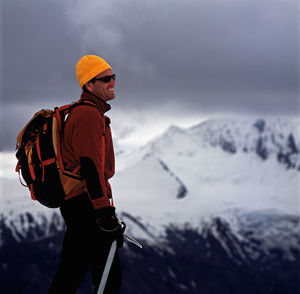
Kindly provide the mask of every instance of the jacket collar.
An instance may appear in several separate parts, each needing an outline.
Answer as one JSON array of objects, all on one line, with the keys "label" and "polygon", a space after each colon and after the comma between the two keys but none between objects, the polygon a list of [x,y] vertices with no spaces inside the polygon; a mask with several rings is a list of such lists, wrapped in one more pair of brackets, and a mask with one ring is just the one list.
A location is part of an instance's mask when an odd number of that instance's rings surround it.
[{"label": "jacket collar", "polygon": [[97,107],[103,114],[111,109],[111,106],[99,97],[96,96],[90,93],[82,92],[80,99],[80,101],[84,101],[85,100],[93,102]]}]

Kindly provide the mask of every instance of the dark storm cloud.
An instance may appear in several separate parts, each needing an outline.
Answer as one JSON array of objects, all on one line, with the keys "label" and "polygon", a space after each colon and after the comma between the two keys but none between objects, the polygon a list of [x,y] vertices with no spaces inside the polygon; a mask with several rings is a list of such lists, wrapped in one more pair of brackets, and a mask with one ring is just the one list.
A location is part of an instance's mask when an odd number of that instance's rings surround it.
[{"label": "dark storm cloud", "polygon": [[78,40],[74,34],[66,24],[66,18],[62,9],[58,1],[54,0],[43,1],[35,0],[24,1],[20,0],[4,0],[2,4],[2,13],[3,17],[2,22],[2,56],[3,60],[2,65],[2,94],[4,103],[9,102],[27,101],[31,103],[34,101],[50,99],[54,97],[62,96],[69,91],[74,81],[74,64],[77,58],[76,53],[78,53]]},{"label": "dark storm cloud", "polygon": [[225,109],[259,112],[263,106],[263,111],[285,113],[296,112],[300,109],[297,93],[298,48],[297,43],[297,1],[270,0],[187,1],[118,1],[103,2],[91,1],[92,5],[86,6],[80,1],[71,1],[77,4],[69,9],[69,21],[83,33],[82,43],[87,48],[91,48],[110,57],[120,76],[118,87],[121,93],[129,97],[131,103],[123,102],[125,106],[130,104],[153,106],[165,102],[184,103],[187,108],[202,108],[210,110]]},{"label": "dark storm cloud", "polygon": [[[40,1],[6,0],[4,4],[3,37],[3,70],[4,77],[3,90],[11,99],[48,97],[56,97],[61,93],[65,95],[74,90],[74,65],[82,52],[98,52],[108,58],[120,75],[120,89],[133,97],[143,95],[150,96],[153,100],[170,99],[177,93],[194,103],[198,100],[205,104],[210,103],[201,93],[225,92],[227,94],[254,92],[268,92],[273,91],[281,96],[295,91],[297,84],[297,2],[288,0],[240,1],[178,1],[117,1],[106,2],[90,0],[88,6],[85,1],[65,1],[64,4],[56,0]],[[229,94],[225,101],[231,102]]]},{"label": "dark storm cloud", "polygon": [[141,1],[131,0],[125,1],[117,0],[107,1],[91,0],[87,1],[73,0],[60,1],[56,0],[4,0],[2,4],[2,66],[1,70],[2,82],[1,100],[6,112],[2,117],[6,126],[5,141],[1,134],[1,142],[14,141],[17,123],[21,125],[27,120],[23,116],[25,112],[20,111],[13,125],[10,120],[15,114],[8,114],[14,109],[26,106],[29,114],[31,105],[51,107],[57,104],[68,102],[78,96],[79,90],[74,71],[77,60],[84,54],[98,54],[107,59],[118,76],[117,85],[118,101],[114,102],[113,107],[128,112],[132,108],[151,111],[151,109],[158,111],[163,103],[165,110],[189,113],[225,111],[234,112],[254,112],[296,115],[299,111],[298,84],[298,56],[297,33],[298,5],[296,0],[209,0],[169,1],[149,0]]}]

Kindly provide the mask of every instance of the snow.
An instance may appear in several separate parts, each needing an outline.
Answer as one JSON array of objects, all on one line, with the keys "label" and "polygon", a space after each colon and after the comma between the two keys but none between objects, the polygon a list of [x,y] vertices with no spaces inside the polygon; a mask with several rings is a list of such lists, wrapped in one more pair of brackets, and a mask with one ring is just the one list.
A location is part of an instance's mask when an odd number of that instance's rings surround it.
[{"label": "snow", "polygon": [[[121,168],[116,174],[112,181],[116,198],[115,202],[118,209],[139,217],[156,228],[159,233],[163,234],[163,229],[173,223],[179,226],[188,223],[197,228],[202,220],[214,215],[221,215],[232,222],[231,214],[233,210],[246,211],[266,212],[270,211],[282,214],[293,215],[299,215],[300,208],[299,204],[300,174],[296,169],[287,169],[283,164],[279,163],[274,152],[265,161],[256,154],[253,141],[257,140],[257,133],[250,122],[239,123],[230,121],[225,124],[218,121],[213,121],[185,130],[172,126],[167,132],[133,154],[121,154],[117,159]],[[295,137],[299,139],[299,130],[288,123],[280,121],[264,126],[270,138],[286,138],[292,132]],[[225,152],[218,144],[216,133],[227,133],[234,142],[238,142],[239,148],[236,153]],[[178,186],[175,177],[183,183],[187,189],[187,196],[183,199],[176,199],[176,193]],[[253,152],[242,152],[246,143]],[[163,170],[160,160],[168,167],[168,171]],[[269,149],[274,150],[274,145],[267,141]],[[272,134],[271,124],[275,126]],[[210,134],[216,138],[211,140]],[[285,147],[284,140],[281,147]],[[284,129],[287,125],[290,129]]]},{"label": "snow", "polygon": [[[286,139],[292,132],[299,147],[300,142],[299,131],[299,124],[285,123],[281,120],[258,127],[253,122],[245,121],[225,121],[211,120],[188,129],[181,129],[173,125],[168,131],[138,150],[121,153],[116,158],[116,173],[111,181],[115,204],[119,214],[127,224],[127,233],[136,238],[145,239],[151,242],[158,242],[157,236],[163,236],[165,228],[171,225],[182,226],[187,224],[198,229],[201,222],[213,216],[221,216],[227,219],[238,232],[239,225],[237,221],[239,213],[257,213],[279,215],[299,216],[300,209],[299,202],[300,180],[300,172],[295,169],[287,169],[285,165],[277,161],[276,152],[281,148],[287,148]],[[14,171],[16,161],[13,153],[0,153],[1,168],[0,173],[1,186],[0,207],[0,215],[4,217],[7,224],[14,224],[16,232],[23,231],[24,235],[30,227],[23,224],[19,216],[27,211],[31,214],[38,224],[43,225],[46,218],[49,222],[55,213],[59,213],[57,209],[48,209],[36,202],[30,200],[30,193],[19,184],[17,175]],[[263,127],[266,134],[266,147],[272,151],[265,161],[255,153],[255,143]],[[238,148],[235,152],[225,151],[220,144],[220,138],[224,138]],[[177,196],[178,191],[184,187],[187,193],[180,200]],[[249,152],[243,152],[245,147],[253,151]]]},{"label": "snow", "polygon": [[288,214],[299,214],[299,172],[292,170],[287,170],[273,158],[267,161],[263,161],[253,154],[225,154],[220,149],[198,150],[198,156],[180,158],[171,154],[165,157],[161,157],[175,175],[183,181],[188,190],[187,197],[179,200],[175,198],[178,183],[159,165],[158,158],[153,155],[135,165],[117,173],[112,183],[116,197],[115,203],[119,210],[124,210],[147,221],[156,227],[160,227],[172,223],[180,224],[187,223],[199,224],[199,219],[224,212],[228,209],[238,208],[258,211],[273,210]]}]

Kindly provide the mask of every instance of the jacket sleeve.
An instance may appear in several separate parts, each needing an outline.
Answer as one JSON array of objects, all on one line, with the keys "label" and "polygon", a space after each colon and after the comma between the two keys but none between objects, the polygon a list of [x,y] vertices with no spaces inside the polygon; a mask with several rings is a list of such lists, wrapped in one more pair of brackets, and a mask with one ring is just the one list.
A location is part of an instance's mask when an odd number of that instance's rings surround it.
[{"label": "jacket sleeve", "polygon": [[72,115],[73,126],[71,131],[70,142],[72,145],[76,159],[80,164],[80,172],[85,184],[88,194],[93,205],[94,209],[98,209],[110,206],[110,202],[107,193],[104,171],[105,161],[105,137],[104,139],[105,126],[104,119],[96,108],[88,106],[82,106],[74,109]]}]

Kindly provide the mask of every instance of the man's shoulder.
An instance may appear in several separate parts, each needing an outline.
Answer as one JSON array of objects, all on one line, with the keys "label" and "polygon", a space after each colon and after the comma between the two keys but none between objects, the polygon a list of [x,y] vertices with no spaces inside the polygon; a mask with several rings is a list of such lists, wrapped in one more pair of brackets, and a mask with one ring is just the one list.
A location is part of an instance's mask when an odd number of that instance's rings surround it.
[{"label": "man's shoulder", "polygon": [[72,116],[84,117],[88,116],[95,117],[99,117],[99,116],[103,117],[103,115],[99,109],[95,106],[91,104],[80,104],[76,106],[72,110],[71,112]]},{"label": "man's shoulder", "polygon": [[98,109],[98,108],[88,105],[78,105],[72,109],[70,114],[68,118],[67,119],[67,125],[72,128],[73,126],[82,125],[87,125],[92,126],[101,122],[100,124],[103,124],[104,118],[104,117]]}]

